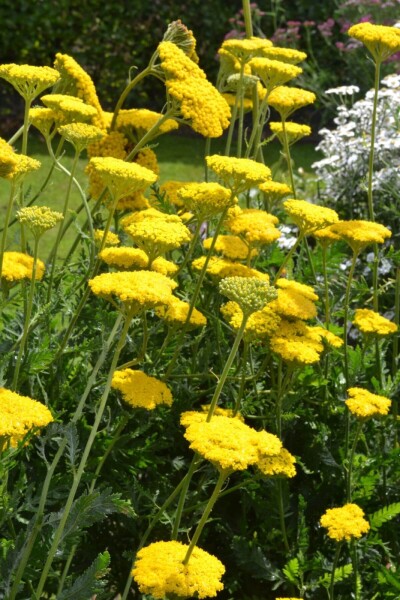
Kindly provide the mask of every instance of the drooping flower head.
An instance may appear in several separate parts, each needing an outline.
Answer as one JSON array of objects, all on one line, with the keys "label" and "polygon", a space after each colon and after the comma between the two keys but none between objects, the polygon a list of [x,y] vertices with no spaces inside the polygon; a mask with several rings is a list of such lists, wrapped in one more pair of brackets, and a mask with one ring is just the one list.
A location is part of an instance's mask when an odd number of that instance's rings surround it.
[{"label": "drooping flower head", "polygon": [[338,222],[339,218],[338,214],[333,210],[325,207],[321,207],[304,200],[290,199],[283,202],[284,209],[290,217],[293,222],[297,225],[302,235],[309,235],[320,229],[321,229]]},{"label": "drooping flower head", "polygon": [[59,79],[60,75],[56,70],[46,66],[41,67],[37,66],[10,64],[4,64],[0,66],[0,77],[9,82],[24,99],[25,101],[29,103],[47,88],[54,85]]},{"label": "drooping flower head", "polygon": [[361,538],[363,534],[368,532],[370,528],[369,524],[364,518],[364,512],[358,505],[351,503],[347,503],[344,507],[328,509],[320,519],[321,526],[328,530],[327,535],[332,539],[339,542],[344,541]]},{"label": "drooping flower head", "polygon": [[360,420],[366,420],[375,417],[384,416],[388,414],[391,404],[391,400],[383,396],[374,394],[363,388],[354,387],[347,390],[349,398],[345,402],[345,403],[352,414]]},{"label": "drooping flower head", "polygon": [[234,196],[270,179],[271,179],[271,172],[269,168],[263,164],[250,159],[231,157],[216,155],[206,157],[207,166],[212,169],[225,186],[231,190]]},{"label": "drooping flower head", "polygon": [[171,42],[166,41],[159,44],[158,50],[161,61],[161,67],[166,79],[166,87],[169,94],[177,103],[183,117],[195,131],[206,137],[220,137],[229,124],[230,112],[229,106],[215,87],[207,81],[205,73],[177,46]]},{"label": "drooping flower head", "polygon": [[368,22],[362,22],[350,27],[347,34],[363,43],[368,49],[377,63],[385,60],[395,53],[400,52],[400,30],[396,27],[378,25]]},{"label": "drooping flower head", "polygon": [[123,400],[132,407],[144,408],[151,411],[161,404],[171,406],[173,400],[171,392],[167,385],[163,382],[154,377],[149,376],[143,372],[126,368],[126,369],[114,371],[112,379],[111,387],[118,390],[122,393]]},{"label": "drooping flower head", "polygon": [[44,427],[54,420],[48,408],[41,403],[26,396],[22,396],[10,390],[4,388],[0,388],[0,437],[3,436],[11,438],[13,444],[24,437],[29,431]]},{"label": "drooping flower head", "polygon": [[363,333],[368,335],[385,336],[395,333],[398,329],[397,324],[384,317],[375,311],[368,309],[356,309],[354,318],[353,319],[353,324]]},{"label": "drooping flower head", "polygon": [[76,96],[95,108],[97,113],[93,123],[102,129],[106,129],[106,125],[102,108],[100,104],[94,84],[91,78],[81,66],[76,62],[74,58],[66,54],[57,53],[54,64],[54,68],[60,73],[61,79],[59,87],[62,93]]},{"label": "drooping flower head", "polygon": [[132,574],[142,594],[150,594],[158,600],[164,599],[167,594],[184,599],[195,597],[201,599],[209,597],[215,597],[223,588],[221,578],[225,571],[223,564],[214,556],[197,547],[194,548],[187,565],[183,564],[189,546],[176,541],[159,541],[142,548],[137,554],[136,560]]}]

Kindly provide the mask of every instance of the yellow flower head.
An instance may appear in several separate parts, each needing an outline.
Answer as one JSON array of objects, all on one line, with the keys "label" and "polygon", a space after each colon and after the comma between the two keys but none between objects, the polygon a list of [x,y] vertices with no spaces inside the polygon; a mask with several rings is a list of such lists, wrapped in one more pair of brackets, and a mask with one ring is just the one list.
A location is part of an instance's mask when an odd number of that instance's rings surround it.
[{"label": "yellow flower head", "polygon": [[273,243],[281,236],[281,232],[274,225],[278,223],[277,217],[259,209],[241,209],[237,207],[233,210],[229,211],[225,223],[226,228],[233,234],[241,236],[250,247],[257,247]]},{"label": "yellow flower head", "polygon": [[341,221],[334,224],[331,228],[332,232],[340,236],[340,238],[347,242],[355,253],[359,252],[367,246],[374,243],[384,243],[385,239],[391,237],[392,233],[389,229],[382,225],[374,222],[361,220],[352,220],[348,221]]},{"label": "yellow flower head", "polygon": [[274,108],[280,115],[282,120],[286,120],[292,113],[301,108],[315,102],[316,98],[315,94],[306,90],[284,86],[278,86],[270,94],[268,100],[268,104]]},{"label": "yellow flower head", "polygon": [[123,400],[132,407],[138,407],[152,410],[161,404],[171,406],[173,400],[172,395],[167,385],[154,377],[148,376],[143,372],[127,368],[127,369],[114,371],[112,379],[111,387],[118,390],[122,393]]},{"label": "yellow flower head", "polygon": [[[108,231],[104,245],[104,247],[111,246],[116,246],[120,244],[120,240],[117,234],[113,233],[115,232]],[[94,231],[94,240],[96,245],[99,246],[101,245],[104,235],[104,231],[102,230],[97,229],[95,230]]]},{"label": "yellow flower head", "polygon": [[224,41],[219,51],[218,52],[219,54],[228,53],[236,60],[241,64],[245,64],[254,57],[262,55],[264,49],[267,49],[272,46],[272,41],[263,38],[251,37],[252,38],[240,39],[228,39]]},{"label": "yellow flower head", "polygon": [[262,52],[262,55],[268,58],[295,65],[307,59],[307,54],[301,51],[290,48],[282,48],[273,46],[265,48]]},{"label": "yellow flower head", "polygon": [[[122,131],[127,130],[130,134],[134,129],[134,139],[138,141],[142,137],[164,116],[160,113],[146,109],[121,109],[118,114],[116,124],[116,128]],[[178,129],[179,125],[174,119],[167,119],[158,128],[156,136]],[[110,125],[112,119],[113,113],[105,113]]]},{"label": "yellow flower head", "polygon": [[124,247],[117,248],[106,248],[100,252],[99,257],[110,266],[117,269],[133,270],[138,269],[149,269],[160,273],[167,276],[174,275],[178,268],[175,264],[161,257],[156,258],[149,267],[150,258],[144,251],[138,248]]},{"label": "yellow flower head", "polygon": [[97,111],[93,106],[86,104],[80,99],[73,96],[61,94],[49,94],[41,97],[41,99],[45,106],[57,112],[60,119],[69,123],[75,121],[91,121],[97,115]]},{"label": "yellow flower head", "polygon": [[18,157],[15,153],[13,148],[4,140],[0,137],[0,177],[7,178],[13,171],[17,164]]},{"label": "yellow flower head", "polygon": [[256,465],[263,475],[270,476],[282,476],[290,478],[294,477],[296,474],[296,469],[294,465],[296,461],[294,456],[289,453],[285,448],[282,448],[278,455],[269,457],[263,457]]},{"label": "yellow flower head", "polygon": [[365,309],[356,309],[353,323],[362,333],[380,336],[385,336],[396,332],[398,329],[397,325],[373,310]]},{"label": "yellow flower head", "polygon": [[4,388],[0,388],[0,437],[4,436],[12,438],[13,444],[24,437],[30,430],[44,427],[54,420],[48,408],[41,403],[28,397],[20,395],[14,392]]},{"label": "yellow flower head", "polygon": [[80,65],[76,62],[74,58],[66,54],[57,53],[54,65],[54,68],[60,73],[61,77],[60,85],[64,93],[76,96],[81,99],[87,104],[93,106],[96,110],[97,114],[92,123],[105,130],[106,124],[103,113],[96,91],[94,84],[91,78]]},{"label": "yellow flower head", "polygon": [[263,57],[255,57],[250,60],[249,64],[253,73],[259,77],[268,92],[272,91],[273,89],[286,83],[292,79],[299,76],[302,72],[301,68],[284,62]]},{"label": "yellow flower head", "polygon": [[244,314],[248,316],[252,313],[259,311],[268,303],[275,299],[277,295],[276,289],[270,286],[268,282],[255,278],[235,276],[223,278],[219,285],[220,293],[227,297],[232,301],[237,303]]},{"label": "yellow flower head", "polygon": [[29,120],[30,124],[37,128],[42,134],[45,138],[49,136],[51,130],[54,124],[62,120],[61,114],[49,108],[41,107],[34,107],[29,109]]},{"label": "yellow flower head", "polygon": [[164,254],[169,251],[180,247],[181,245],[189,242],[191,238],[191,234],[188,229],[176,215],[165,215],[165,218],[145,219],[135,222],[125,227],[125,231],[131,236],[134,242],[152,258]]},{"label": "yellow flower head", "polygon": [[272,181],[267,181],[267,182],[260,184],[259,188],[263,193],[269,204],[273,206],[277,202],[283,199],[284,197],[293,193],[292,189],[288,185],[284,183]]},{"label": "yellow flower head", "polygon": [[349,397],[345,402],[345,403],[352,414],[360,420],[366,420],[375,417],[384,416],[388,414],[391,404],[391,400],[385,397],[371,393],[367,390],[362,388],[354,387],[347,390]]},{"label": "yellow flower head", "polygon": [[96,126],[90,125],[83,123],[72,123],[58,127],[58,132],[69,142],[73,145],[77,152],[80,152],[89,145],[100,140],[103,136],[103,132]]},{"label": "yellow flower head", "polygon": [[166,199],[175,206],[181,209],[184,205],[183,201],[178,194],[179,190],[183,187],[196,182],[172,181],[168,181],[164,183],[159,187],[160,194],[165,196]]},{"label": "yellow flower head", "polygon": [[322,337],[319,331],[314,331],[315,328],[310,327],[306,325],[301,321],[297,321],[291,322],[282,320],[280,324],[279,329],[272,337],[270,342],[271,350],[281,357],[284,361],[297,367],[314,363],[319,361],[320,353],[325,349],[321,341]]},{"label": "yellow flower head", "polygon": [[228,189],[216,183],[211,182],[209,183],[205,182],[203,183],[189,183],[180,188],[177,192],[178,197],[182,202],[186,209],[193,212],[196,216],[198,220],[214,216],[220,213],[238,201]]},{"label": "yellow flower head", "polygon": [[[269,282],[269,275],[252,268],[246,266],[240,263],[234,262],[221,257],[212,256],[207,267],[206,272],[217,279],[234,276],[257,278],[264,281]],[[203,267],[206,259],[205,255],[193,261],[191,266],[196,270],[200,271]]]},{"label": "yellow flower head", "polygon": [[208,423],[204,414],[203,420],[195,421],[190,418],[190,423],[186,426],[185,413],[183,413],[181,423],[187,428],[184,436],[190,443],[190,448],[212,463],[219,471],[243,470],[267,456],[276,456],[283,446],[277,437],[264,431],[258,432],[236,418],[214,415]]},{"label": "yellow flower head", "polygon": [[322,229],[316,231],[312,234],[323,248],[327,248],[336,241],[341,240],[340,236],[332,231],[332,226],[329,226]]},{"label": "yellow flower head", "polygon": [[[259,252],[255,249],[250,249],[248,244],[245,243],[240,237],[232,235],[219,235],[217,237],[214,249],[230,260],[244,260],[250,255],[252,257],[256,256]],[[209,249],[214,238],[206,238],[203,243],[204,248]]]},{"label": "yellow flower head", "polygon": [[14,162],[13,167],[4,178],[12,182],[17,183],[21,182],[24,178],[32,172],[37,170],[41,167],[41,163],[37,160],[25,155],[21,154],[13,154],[12,158]]},{"label": "yellow flower head", "polygon": [[64,218],[62,213],[53,210],[45,206],[33,206],[21,208],[16,214],[18,220],[29,228],[36,237],[40,236],[46,231],[56,226]]},{"label": "yellow flower head", "polygon": [[350,27],[347,33],[352,37],[362,42],[366,46],[373,56],[376,62],[380,62],[385,60],[395,53],[400,52],[400,30],[395,27],[377,25],[367,22],[362,22]]},{"label": "yellow flower head", "polygon": [[[172,296],[168,304],[168,305],[160,307],[156,309],[156,314],[172,327],[179,327],[186,322],[189,310],[189,304],[173,296]],[[207,323],[207,319],[200,311],[194,308],[190,317],[188,324],[189,328],[204,327]]]},{"label": "yellow flower head", "polygon": [[134,579],[138,585],[141,593],[150,594],[157,600],[161,600],[170,594],[182,599],[195,597],[201,599],[208,597],[215,597],[223,588],[221,578],[225,571],[223,564],[214,556],[197,547],[194,548],[189,561],[187,565],[182,564],[189,546],[176,541],[158,541],[143,548],[137,553],[136,560],[132,573]]},{"label": "yellow flower head", "polygon": [[47,88],[54,85],[59,79],[59,73],[55,70],[47,66],[41,67],[37,66],[10,64],[4,64],[0,66],[0,77],[8,81],[25,100],[26,102],[30,102]]},{"label": "yellow flower head", "polygon": [[[246,324],[243,338],[247,341],[262,340],[271,336],[278,330],[281,319],[271,308],[268,304],[261,309],[251,314]],[[231,301],[224,304],[221,308],[221,312],[226,320],[235,331],[238,330],[243,320],[243,313],[238,303]]]},{"label": "yellow flower head", "polygon": [[321,207],[304,200],[289,199],[283,202],[284,208],[287,213],[298,227],[302,235],[309,235],[320,229],[321,229],[338,222],[339,218],[338,214],[333,210],[325,207]]},{"label": "yellow flower head", "polygon": [[319,299],[312,287],[293,281],[281,278],[277,280],[278,293],[277,298],[271,304],[271,309],[281,316],[293,319],[298,319],[305,320],[315,318],[318,313],[314,302]]},{"label": "yellow flower head", "polygon": [[282,146],[284,146],[284,138],[285,132],[288,142],[289,146],[292,145],[304,137],[311,135],[311,129],[309,126],[300,124],[293,122],[270,122],[269,125],[271,130],[278,138]]},{"label": "yellow flower head", "polygon": [[364,512],[358,505],[350,503],[342,507],[329,509],[323,515],[320,520],[321,525],[328,530],[327,534],[329,538],[339,542],[344,541],[361,538],[363,534],[368,532],[370,528],[369,524],[364,518]]},{"label": "yellow flower head", "polygon": [[122,160],[111,157],[94,157],[90,159],[85,171],[90,174],[94,171],[100,178],[105,188],[106,185],[115,200],[131,194],[136,191],[144,189],[149,185],[155,182],[157,178],[153,172],[135,163],[128,163]]},{"label": "yellow flower head", "polygon": [[144,309],[154,308],[163,304],[168,304],[172,291],[177,285],[174,281],[163,275],[152,271],[142,270],[144,271],[104,273],[95,277],[89,281],[89,285],[93,293],[101,297],[108,299],[115,297],[128,306],[132,311],[137,313]]},{"label": "yellow flower head", "polygon": [[207,166],[212,169],[218,177],[232,192],[235,195],[260,184],[271,178],[271,172],[269,168],[263,164],[249,159],[215,155],[205,157]]},{"label": "yellow flower head", "polygon": [[166,87],[169,94],[178,104],[183,118],[189,123],[193,130],[206,137],[220,137],[229,124],[230,112],[229,106],[215,87],[207,80],[204,72],[181,50],[173,42],[160,42],[158,49],[161,60],[161,66],[166,78]]},{"label": "yellow flower head", "polygon": [[[3,258],[2,273],[1,275],[7,282],[12,283],[25,279],[32,279],[34,259],[30,256],[23,253],[10,251],[12,252],[4,252]],[[43,278],[45,267],[44,263],[39,259],[37,260],[35,279],[39,280]]]}]

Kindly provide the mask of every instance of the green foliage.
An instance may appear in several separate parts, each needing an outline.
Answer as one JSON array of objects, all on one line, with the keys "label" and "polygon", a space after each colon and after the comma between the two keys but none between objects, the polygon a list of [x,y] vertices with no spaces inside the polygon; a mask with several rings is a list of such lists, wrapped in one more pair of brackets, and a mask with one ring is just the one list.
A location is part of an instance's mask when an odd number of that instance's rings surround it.
[{"label": "green foliage", "polygon": [[87,570],[82,575],[78,576],[69,588],[68,588],[58,596],[58,600],[85,600],[95,594],[101,594],[106,584],[106,580],[105,580],[110,562],[110,553],[106,551],[99,554]]},{"label": "green foliage", "polygon": [[378,530],[383,524],[397,516],[400,512],[400,503],[393,503],[393,504],[386,506],[369,516],[371,528],[374,531]]}]

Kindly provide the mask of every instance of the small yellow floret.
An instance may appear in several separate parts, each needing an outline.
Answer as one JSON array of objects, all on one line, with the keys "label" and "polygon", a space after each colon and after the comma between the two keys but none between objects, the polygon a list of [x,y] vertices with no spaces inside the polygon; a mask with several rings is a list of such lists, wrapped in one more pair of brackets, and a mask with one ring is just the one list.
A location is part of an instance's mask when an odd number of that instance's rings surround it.
[{"label": "small yellow floret", "polygon": [[368,532],[370,528],[369,524],[364,518],[364,512],[358,505],[350,503],[342,507],[329,509],[325,513],[320,520],[322,527],[326,528],[328,537],[336,541],[347,541],[360,538],[363,534]]},{"label": "small yellow floret", "polygon": [[395,333],[398,329],[397,324],[392,322],[375,311],[367,309],[356,309],[353,324],[364,333],[379,336],[386,336]]},{"label": "small yellow floret", "polygon": [[225,186],[232,190],[232,193],[235,195],[260,184],[271,178],[271,172],[269,168],[263,164],[250,159],[232,157],[216,155],[206,156],[207,166],[215,172],[219,179],[221,179]]},{"label": "small yellow floret", "polygon": [[154,410],[159,403],[171,406],[173,400],[171,392],[165,383],[153,377],[146,375],[145,372],[128,369],[114,371],[111,386],[121,392],[124,401],[132,407],[139,407],[148,410]]},{"label": "small yellow floret", "polygon": [[351,413],[359,419],[364,420],[374,417],[384,416],[388,414],[390,407],[392,403],[391,400],[383,396],[374,394],[365,389],[354,387],[347,390],[349,397],[345,402]]},{"label": "small yellow floret", "polygon": [[13,446],[19,440],[23,438],[30,430],[44,427],[54,420],[48,408],[41,403],[28,397],[20,395],[10,390],[4,388],[0,388],[0,436],[11,437]]},{"label": "small yellow floret", "polygon": [[320,229],[321,229],[338,222],[339,218],[338,214],[333,210],[325,207],[321,207],[304,200],[290,199],[283,202],[284,209],[298,227],[302,235],[309,235]]},{"label": "small yellow floret", "polygon": [[[23,279],[32,279],[34,261],[33,257],[23,253],[10,251],[11,252],[4,252],[2,270],[1,276],[9,283],[14,283]],[[42,279],[45,271],[45,265],[39,258],[37,261],[35,279],[40,280]]]}]

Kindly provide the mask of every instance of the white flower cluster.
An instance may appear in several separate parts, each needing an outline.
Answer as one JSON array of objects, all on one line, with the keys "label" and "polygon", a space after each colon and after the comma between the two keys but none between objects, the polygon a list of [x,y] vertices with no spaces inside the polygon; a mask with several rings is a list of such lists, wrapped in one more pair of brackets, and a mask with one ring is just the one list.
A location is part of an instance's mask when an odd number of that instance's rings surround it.
[{"label": "white flower cluster", "polygon": [[[351,218],[366,218],[366,206],[365,202],[367,181],[374,91],[370,89],[364,98],[354,103],[351,109],[343,105],[338,106],[335,121],[336,128],[331,130],[326,128],[319,131],[322,138],[317,148],[325,157],[313,165],[320,183],[319,188],[321,197],[329,202],[339,202],[351,207]],[[377,112],[377,127],[375,145],[373,186],[375,197],[390,194],[400,187],[400,137],[399,133],[400,97],[400,75],[394,74],[386,77],[381,81],[383,86],[379,92]]]}]

